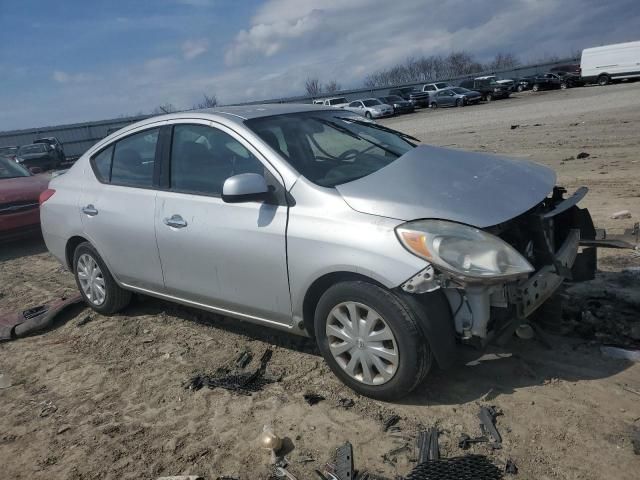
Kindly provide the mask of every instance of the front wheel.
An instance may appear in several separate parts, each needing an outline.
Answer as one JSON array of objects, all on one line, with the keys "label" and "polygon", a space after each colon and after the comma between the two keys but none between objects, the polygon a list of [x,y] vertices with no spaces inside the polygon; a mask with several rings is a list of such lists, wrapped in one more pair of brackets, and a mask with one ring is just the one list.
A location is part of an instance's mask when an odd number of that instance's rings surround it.
[{"label": "front wheel", "polygon": [[609,76],[603,74],[598,77],[598,85],[603,86],[607,85],[610,81]]},{"label": "front wheel", "polygon": [[350,388],[361,394],[375,399],[388,401],[398,399],[409,393],[425,378],[432,364],[432,354],[413,314],[404,303],[386,289],[363,281],[348,281],[338,283],[331,287],[322,295],[315,312],[315,333],[319,348],[325,360],[336,376]]},{"label": "front wheel", "polygon": [[372,119],[372,117],[371,113],[367,111],[366,113],[365,111],[365,117],[368,119]]},{"label": "front wheel", "polygon": [[92,245],[88,242],[82,242],[76,249],[74,253],[73,267],[76,283],[86,303],[94,310],[102,314],[111,314],[120,311],[129,304],[132,296],[131,292],[123,289],[116,283],[101,257]]},{"label": "front wheel", "polygon": [[521,92],[524,91],[524,86],[522,85],[518,85],[517,88],[517,92]]},{"label": "front wheel", "polygon": [[540,89],[540,88],[538,84],[534,84],[532,88],[533,93],[534,92],[538,92]]},{"label": "front wheel", "polygon": [[487,93],[489,94],[486,94],[485,99],[487,102],[491,102],[493,99],[493,95],[491,93]]}]

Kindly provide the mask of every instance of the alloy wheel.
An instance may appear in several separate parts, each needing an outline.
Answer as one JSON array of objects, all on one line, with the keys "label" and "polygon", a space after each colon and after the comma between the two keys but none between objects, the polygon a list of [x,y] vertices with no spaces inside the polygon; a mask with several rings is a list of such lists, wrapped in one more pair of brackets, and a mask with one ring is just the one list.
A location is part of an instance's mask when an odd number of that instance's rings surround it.
[{"label": "alloy wheel", "polygon": [[104,303],[106,296],[105,280],[102,272],[99,266],[93,257],[85,253],[80,256],[77,263],[77,276],[83,292],[90,303],[94,305],[99,306]]},{"label": "alloy wheel", "polygon": [[361,303],[348,301],[339,304],[332,309],[328,316],[326,323],[326,334],[330,352],[340,367],[352,378],[359,382],[369,385],[381,385],[391,380],[398,369],[399,363],[399,352],[395,336],[386,322],[376,311]]}]

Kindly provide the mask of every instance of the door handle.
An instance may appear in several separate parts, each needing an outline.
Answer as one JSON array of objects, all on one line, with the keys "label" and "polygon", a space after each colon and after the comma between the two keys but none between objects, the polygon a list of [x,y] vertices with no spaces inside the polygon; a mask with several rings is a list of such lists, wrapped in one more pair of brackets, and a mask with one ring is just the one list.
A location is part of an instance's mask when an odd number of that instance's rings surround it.
[{"label": "door handle", "polygon": [[88,205],[82,208],[82,212],[89,216],[95,216],[98,214],[98,210],[91,204]]},{"label": "door handle", "polygon": [[163,223],[168,226],[170,227],[177,228],[184,228],[188,225],[186,221],[179,215],[175,214],[170,217],[166,218],[163,219]]}]

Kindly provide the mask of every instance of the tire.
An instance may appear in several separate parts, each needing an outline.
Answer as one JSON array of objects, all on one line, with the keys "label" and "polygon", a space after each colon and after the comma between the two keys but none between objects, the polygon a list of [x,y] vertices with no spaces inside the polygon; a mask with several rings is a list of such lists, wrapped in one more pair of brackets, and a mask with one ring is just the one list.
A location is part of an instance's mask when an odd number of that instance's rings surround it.
[{"label": "tire", "polygon": [[365,111],[365,117],[368,119],[372,119],[372,117],[371,113],[367,111],[366,113]]},{"label": "tire", "polygon": [[435,109],[439,108],[438,107],[438,104],[436,102],[432,102],[430,105],[430,108]]},{"label": "tire", "polygon": [[[88,306],[99,313],[107,315],[121,311],[130,303],[132,296],[131,292],[123,289],[116,283],[101,257],[92,245],[88,242],[83,242],[77,246],[73,258],[73,273],[79,290]],[[104,292],[102,301],[98,298],[93,300],[87,292],[87,287],[83,285],[81,277],[83,269],[80,262],[88,266],[92,260],[98,268],[101,277]]]},{"label": "tire", "polygon": [[532,91],[534,92],[538,92],[540,90],[540,86],[538,84],[534,84],[532,87]]},{"label": "tire", "polygon": [[460,99],[456,99],[455,106],[457,107],[461,107],[465,106],[465,102],[464,101]]},{"label": "tire", "polygon": [[608,75],[604,74],[603,74],[599,76],[597,81],[598,85],[603,86],[604,86],[610,83],[610,79]]},{"label": "tire", "polygon": [[524,86],[522,85],[518,85],[516,89],[518,91],[516,92],[520,92],[524,91]]},{"label": "tire", "polygon": [[560,87],[560,89],[564,90],[568,88],[568,84],[565,82],[561,82]]},{"label": "tire", "polygon": [[[333,285],[321,297],[316,308],[314,323],[318,346],[325,360],[335,375],[345,384],[358,393],[379,400],[387,401],[396,400],[406,395],[424,380],[433,363],[433,356],[426,340],[423,336],[414,314],[402,301],[388,290],[364,281],[345,281]],[[369,336],[361,335],[355,338],[352,331],[346,329],[349,322],[342,324],[338,318],[351,318],[354,314],[363,319],[371,311],[375,323],[368,327],[378,336],[384,331],[384,342],[369,340]],[[382,350],[395,355],[385,360],[371,353]],[[347,331],[351,336],[339,337],[329,333],[335,332],[343,336]],[[353,360],[352,374],[347,371]],[[334,356],[334,352],[339,352],[341,347],[346,350]],[[371,365],[367,368],[368,376],[365,372],[365,364]],[[344,340],[353,338],[353,342]]]},{"label": "tire", "polygon": [[489,93],[485,95],[485,99],[487,102],[491,102],[493,99],[493,95],[490,93]]}]

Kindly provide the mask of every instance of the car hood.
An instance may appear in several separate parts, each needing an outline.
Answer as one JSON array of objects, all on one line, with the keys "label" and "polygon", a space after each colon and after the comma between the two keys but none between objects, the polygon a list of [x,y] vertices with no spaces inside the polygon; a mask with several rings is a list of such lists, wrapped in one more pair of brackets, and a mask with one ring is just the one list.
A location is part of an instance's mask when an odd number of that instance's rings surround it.
[{"label": "car hood", "polygon": [[428,218],[449,220],[483,228],[498,224],[522,214],[543,200],[550,192],[555,184],[556,176],[554,171],[546,167],[524,160],[511,159],[492,155],[421,145],[411,150],[377,172],[357,180],[335,187],[350,207],[359,212],[409,221]]},{"label": "car hood", "polygon": [[0,179],[0,204],[20,201],[35,200],[37,201],[41,192],[47,189],[49,181],[49,175],[34,175],[34,176],[5,179]]}]

